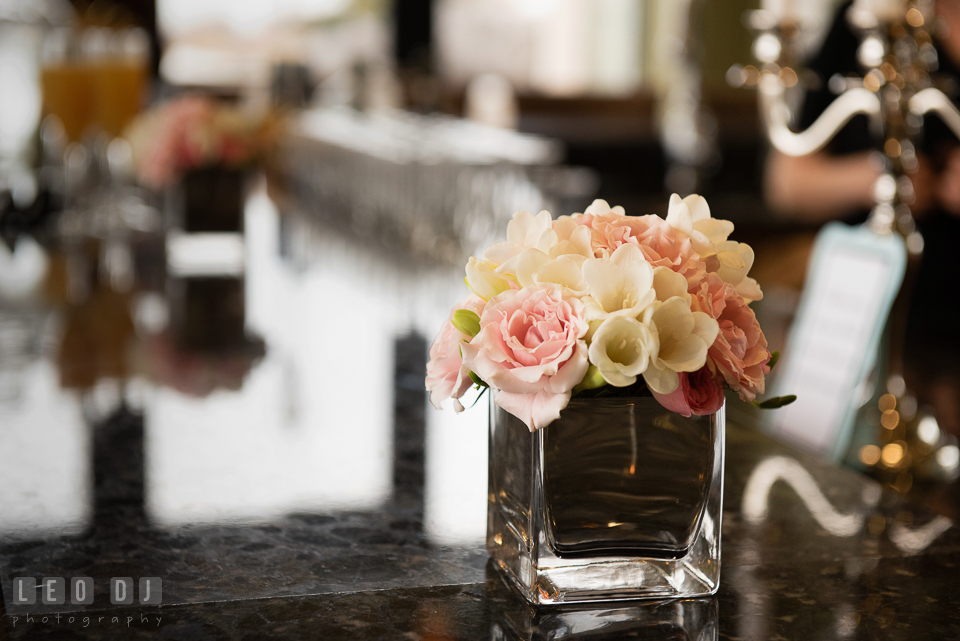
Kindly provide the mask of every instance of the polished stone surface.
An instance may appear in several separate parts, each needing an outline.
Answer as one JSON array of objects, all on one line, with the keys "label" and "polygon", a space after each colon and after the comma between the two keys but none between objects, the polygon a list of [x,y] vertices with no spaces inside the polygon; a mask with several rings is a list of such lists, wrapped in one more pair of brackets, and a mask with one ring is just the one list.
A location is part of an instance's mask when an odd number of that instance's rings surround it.
[{"label": "polished stone surface", "polygon": [[[163,300],[156,291],[131,295],[133,334],[121,348],[110,343],[121,333],[83,334],[76,309],[60,302],[31,308],[0,308],[1,346],[6,364],[0,362],[0,587],[4,593],[0,637],[14,639],[77,638],[262,639],[266,638],[379,639],[960,639],[960,531],[948,519],[890,493],[863,476],[769,439],[755,427],[756,417],[736,401],[729,402],[721,589],[715,599],[533,611],[511,594],[488,565],[482,542],[486,505],[486,403],[459,416],[429,408],[421,384],[429,338],[461,293],[454,271],[406,262],[301,220],[292,211],[283,219],[262,192],[251,200],[247,214],[246,319],[253,343],[263,340],[263,353],[184,354],[146,317]],[[16,576],[93,577],[97,591],[91,606],[15,605],[11,588]],[[110,577],[162,577],[162,606],[110,606],[107,593]],[[98,372],[89,385],[64,372],[95,361]],[[115,368],[107,357],[127,351],[133,364]],[[104,303],[85,312],[102,319],[117,309]]]}]

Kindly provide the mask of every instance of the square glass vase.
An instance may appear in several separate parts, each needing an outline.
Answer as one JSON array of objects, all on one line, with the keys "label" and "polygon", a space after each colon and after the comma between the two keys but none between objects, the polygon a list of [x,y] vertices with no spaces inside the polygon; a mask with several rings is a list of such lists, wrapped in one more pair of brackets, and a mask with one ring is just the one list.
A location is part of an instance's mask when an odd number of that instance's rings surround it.
[{"label": "square glass vase", "polygon": [[166,202],[169,227],[182,229],[185,233],[222,232],[244,233],[244,205],[248,170],[241,168],[213,165],[189,170],[184,173],[179,182],[167,191]]},{"label": "square glass vase", "polygon": [[723,407],[713,415],[685,417],[665,409],[653,397],[573,399],[554,423],[532,434],[523,422],[495,405],[491,394],[490,413],[487,549],[496,566],[529,603],[539,605],[639,599],[688,598],[715,594],[719,584],[725,424]]}]

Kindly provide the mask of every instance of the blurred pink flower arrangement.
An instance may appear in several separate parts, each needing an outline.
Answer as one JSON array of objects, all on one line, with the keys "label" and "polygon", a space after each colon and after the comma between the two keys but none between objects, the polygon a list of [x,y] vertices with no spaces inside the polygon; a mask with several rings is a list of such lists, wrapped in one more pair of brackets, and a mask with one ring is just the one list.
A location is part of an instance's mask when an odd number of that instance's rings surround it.
[{"label": "blurred pink flower arrangement", "polygon": [[223,105],[210,98],[198,96],[185,96],[168,101],[138,117],[124,133],[130,143],[140,182],[152,188],[162,188],[175,183],[185,171],[215,165],[237,168],[253,163],[265,152],[268,135],[265,119],[253,117],[237,108]]},{"label": "blurred pink flower arrangement", "polygon": [[[635,396],[652,394],[665,408],[685,416],[712,414],[724,404],[723,387],[736,391],[743,400],[757,403],[774,358],[749,303],[763,297],[757,282],[747,275],[755,259],[751,247],[728,239],[734,224],[711,217],[706,200],[696,194],[683,199],[673,194],[666,219],[654,215],[627,217],[622,207],[612,207],[598,199],[583,213],[552,219],[550,212],[517,212],[507,227],[507,240],[488,247],[481,258],[471,257],[466,267],[466,283],[472,293],[454,307],[431,348],[425,383],[434,407],[453,397],[457,411],[464,409],[459,400],[472,385],[491,388],[498,406],[523,420],[532,432],[558,418],[573,396]],[[792,396],[762,402],[761,407],[775,407],[791,402]]]}]

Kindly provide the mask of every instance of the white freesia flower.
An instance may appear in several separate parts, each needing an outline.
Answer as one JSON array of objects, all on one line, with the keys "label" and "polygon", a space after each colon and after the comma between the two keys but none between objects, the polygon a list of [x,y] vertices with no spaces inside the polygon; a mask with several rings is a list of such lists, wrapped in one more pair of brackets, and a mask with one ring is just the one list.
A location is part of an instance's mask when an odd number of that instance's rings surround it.
[{"label": "white freesia flower", "polygon": [[689,236],[695,250],[703,259],[716,254],[716,245],[726,240],[735,228],[732,222],[712,218],[706,199],[694,193],[682,199],[676,194],[672,194],[670,201],[666,222],[676,229],[683,232]]},{"label": "white freesia flower", "polygon": [[[514,279],[522,288],[540,283],[553,283],[561,286],[567,294],[579,296],[585,293],[585,289],[580,268],[584,260],[593,257],[589,227],[577,224],[570,216],[562,216],[551,229],[547,229],[540,234],[535,247],[529,247],[506,259],[496,270],[500,274]],[[505,249],[501,248],[491,253],[503,257],[509,253]]]},{"label": "white freesia flower", "polygon": [[580,297],[587,291],[581,268],[583,258],[576,255],[565,255],[551,260],[547,255],[532,255],[537,250],[529,250],[531,254],[530,261],[522,261],[521,269],[518,269],[517,277],[522,286],[537,284],[554,284],[560,286],[565,294]]},{"label": "white freesia flower", "polygon": [[716,272],[722,280],[734,286],[739,294],[748,302],[761,299],[763,295],[757,282],[747,275],[754,262],[754,251],[746,244],[728,240],[729,235],[734,231],[734,225],[730,221],[712,218],[707,201],[696,193],[681,199],[676,193],[671,196],[666,222],[674,228],[688,235],[695,250],[707,263],[709,271]]},{"label": "white freesia flower", "polygon": [[676,390],[679,384],[678,372],[693,372],[704,366],[708,349],[716,339],[719,329],[718,322],[704,312],[692,312],[688,302],[681,297],[672,297],[657,306],[650,316],[651,323],[656,329],[659,339],[659,349],[657,357],[643,373],[645,381],[650,389],[659,394],[669,394]]},{"label": "white freesia flower", "polygon": [[671,298],[676,297],[683,298],[689,307],[691,297],[687,290],[688,286],[687,278],[667,267],[660,266],[653,269],[653,286],[656,293],[656,299],[661,302],[664,302]]},{"label": "white freesia flower", "polygon": [[556,244],[556,236],[551,227],[552,219],[550,213],[544,210],[534,217],[529,211],[517,211],[508,225],[507,234],[507,241],[493,244],[484,251],[483,258],[498,267],[525,250],[534,247],[546,253],[552,245]]},{"label": "white freesia flower", "polygon": [[754,262],[754,252],[750,246],[745,243],[739,243],[735,241],[725,241],[717,245],[717,256],[720,267],[715,271],[721,280],[734,286],[737,292],[748,302],[762,299],[763,294],[756,280],[747,276]]},{"label": "white freesia flower", "polygon": [[591,215],[600,216],[608,214],[613,214],[621,216],[625,216],[625,209],[619,205],[612,208],[609,206],[608,202],[602,199],[595,199],[587,209],[583,213],[587,215]]},{"label": "white freesia flower", "polygon": [[567,295],[574,295],[579,297],[586,293],[586,285],[582,271],[583,257],[576,254],[570,254],[560,256],[543,264],[539,269],[534,277],[535,282],[539,284],[557,284]]},{"label": "white freesia flower", "polygon": [[522,287],[534,286],[538,284],[554,284],[560,286],[566,295],[579,297],[586,293],[586,289],[581,270],[581,265],[585,259],[578,254],[562,255],[556,258],[538,249],[531,248],[523,251],[496,269],[497,273],[507,278],[512,279]]},{"label": "white freesia flower", "polygon": [[577,223],[575,219],[570,216],[560,216],[553,225],[553,231],[556,237],[556,244],[550,248],[550,256],[557,257],[563,255],[577,255],[587,258],[594,258],[594,253],[591,240],[591,231],[589,227]]},{"label": "white freesia flower", "polygon": [[490,261],[471,257],[466,266],[466,284],[473,293],[485,300],[489,300],[495,296],[511,288],[511,278],[496,271],[497,265]]},{"label": "white freesia flower", "polygon": [[626,244],[617,248],[609,258],[594,258],[584,261],[582,269],[584,280],[589,294],[584,299],[586,315],[589,320],[603,319],[615,315],[637,318],[648,306],[656,300],[656,293],[653,287],[654,281],[654,269],[644,258],[640,249],[634,245]]},{"label": "white freesia flower", "polygon": [[638,376],[645,372],[652,361],[656,359],[659,351],[659,339],[656,331],[634,318],[622,316],[613,316],[603,321],[593,336],[589,349],[589,358],[591,363],[596,365],[604,379],[613,386],[624,387],[635,383]]},{"label": "white freesia flower", "polygon": [[543,265],[550,261],[550,256],[542,250],[535,248],[528,248],[515,255],[496,268],[497,272],[505,277],[512,278],[522,287],[526,287],[536,284],[535,276]]}]

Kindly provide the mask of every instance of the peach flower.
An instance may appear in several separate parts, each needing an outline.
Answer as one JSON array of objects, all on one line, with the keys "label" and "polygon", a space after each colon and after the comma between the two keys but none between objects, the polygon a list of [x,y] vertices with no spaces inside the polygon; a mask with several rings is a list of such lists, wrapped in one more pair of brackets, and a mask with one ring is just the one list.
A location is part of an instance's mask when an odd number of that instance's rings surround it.
[{"label": "peach flower", "polygon": [[605,201],[597,200],[581,215],[574,218],[579,224],[590,227],[592,246],[597,257],[607,257],[623,244],[632,244],[639,247],[647,261],[654,267],[663,266],[683,275],[692,287],[701,281],[705,273],[705,267],[689,236],[683,232],[675,229],[664,220],[655,215],[636,217],[625,216],[622,207],[609,208]]},{"label": "peach flower", "polygon": [[716,273],[710,273],[693,293],[692,306],[694,310],[703,311],[718,321],[720,331],[718,337],[708,351],[707,363],[713,371],[718,372],[733,390],[737,391],[743,400],[750,401],[764,392],[764,376],[770,371],[767,364],[771,356],[767,346],[767,342],[754,313],[732,285],[724,282]]},{"label": "peach flower", "polygon": [[[481,314],[485,304],[484,300],[474,294],[470,294],[456,305],[451,311],[447,321],[443,325],[429,352],[429,361],[427,365],[426,388],[430,393],[430,402],[439,410],[443,401],[449,398],[459,399],[469,388],[472,382],[467,368],[463,366],[461,354],[462,341],[469,341],[471,337],[457,330],[452,323],[454,312],[465,309]],[[464,409],[457,399],[454,406],[458,412]]]},{"label": "peach flower", "polygon": [[708,415],[714,413],[720,409],[725,401],[721,383],[706,365],[705,366],[695,372],[679,374],[679,386],[674,392],[665,395],[652,392],[654,396],[661,405],[670,411],[678,413],[686,417],[693,415]]},{"label": "peach flower", "polygon": [[583,379],[588,367],[588,352],[584,337],[588,330],[583,305],[576,297],[566,296],[557,285],[537,285],[519,290],[509,290],[497,295],[488,302],[480,318],[480,330],[470,343],[462,345],[464,365],[498,391],[494,400],[500,407],[521,419],[531,431],[542,428],[557,418],[569,401],[573,387]]}]

